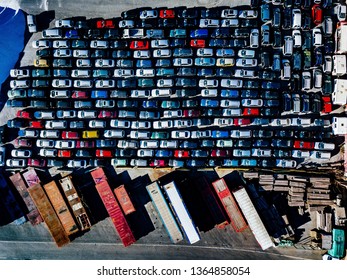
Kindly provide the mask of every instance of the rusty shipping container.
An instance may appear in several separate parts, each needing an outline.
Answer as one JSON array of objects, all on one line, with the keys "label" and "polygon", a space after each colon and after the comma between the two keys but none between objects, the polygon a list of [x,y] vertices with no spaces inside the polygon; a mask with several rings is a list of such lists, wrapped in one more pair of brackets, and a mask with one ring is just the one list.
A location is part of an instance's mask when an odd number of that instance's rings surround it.
[{"label": "rusty shipping container", "polygon": [[114,192],[119,203],[125,215],[127,215],[136,211],[130,198],[123,184],[115,189],[114,188]]},{"label": "rusty shipping container", "polygon": [[28,212],[26,215],[28,219],[32,225],[36,225],[42,222],[43,222],[43,220],[37,208],[36,207],[34,202],[28,192],[27,187],[20,173],[16,173],[9,177],[9,178],[16,189],[22,198],[27,208]]},{"label": "rusty shipping container", "polygon": [[103,168],[99,167],[98,168],[90,172],[91,175],[96,185],[97,184],[104,182],[107,182],[107,178],[103,170]]},{"label": "rusty shipping container", "polygon": [[86,211],[78,194],[72,182],[71,177],[70,175],[59,180],[60,185],[61,185],[65,195],[72,210],[72,212],[76,219],[79,225],[81,231],[82,230],[83,231],[88,229],[91,227],[91,223]]},{"label": "rusty shipping container", "polygon": [[34,168],[29,168],[28,170],[22,173],[22,175],[28,187],[29,188],[37,184],[39,184],[41,183],[39,178]]},{"label": "rusty shipping container", "polygon": [[131,230],[119,205],[107,181],[103,181],[103,182],[95,185],[96,188],[112,221],[122,241],[124,246],[126,247],[130,245],[136,241]]},{"label": "rusty shipping container", "polygon": [[248,226],[239,208],[228,187],[223,178],[211,183],[214,188],[225,210],[229,217],[232,226],[236,232],[241,232],[247,228]]},{"label": "rusty shipping container", "polygon": [[69,209],[66,204],[60,191],[55,181],[51,181],[43,186],[44,189],[57,215],[61,223],[62,224],[67,235],[70,235],[77,232],[79,230],[76,223],[75,222]]},{"label": "rusty shipping container", "polygon": [[59,248],[69,243],[70,241],[62,225],[59,220],[57,215],[54,210],[54,209],[40,184],[36,184],[28,189],[29,193],[33,200],[40,214],[45,222],[48,229],[51,235]]}]

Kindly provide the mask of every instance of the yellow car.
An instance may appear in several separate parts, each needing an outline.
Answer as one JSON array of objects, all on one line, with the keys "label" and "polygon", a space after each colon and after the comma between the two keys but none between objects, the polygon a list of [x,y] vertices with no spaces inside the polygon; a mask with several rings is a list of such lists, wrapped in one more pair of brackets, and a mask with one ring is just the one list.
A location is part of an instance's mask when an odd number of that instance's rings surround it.
[{"label": "yellow car", "polygon": [[37,67],[49,67],[49,63],[47,59],[37,59],[35,60],[34,61],[34,66]]},{"label": "yellow car", "polygon": [[99,138],[99,131],[95,130],[90,130],[92,131],[83,131],[82,136],[82,138]]},{"label": "yellow car", "polygon": [[235,62],[234,58],[218,58],[216,64],[216,66],[223,67],[229,67],[234,66]]}]

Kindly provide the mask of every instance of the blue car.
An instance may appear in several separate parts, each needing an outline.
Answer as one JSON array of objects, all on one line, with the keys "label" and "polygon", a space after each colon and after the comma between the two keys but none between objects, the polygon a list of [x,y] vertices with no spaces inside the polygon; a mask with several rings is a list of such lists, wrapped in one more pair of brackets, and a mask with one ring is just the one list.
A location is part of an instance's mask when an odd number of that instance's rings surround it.
[{"label": "blue car", "polygon": [[200,104],[201,107],[207,107],[214,108],[219,106],[219,102],[218,100],[210,99],[201,99]]},{"label": "blue car", "polygon": [[211,138],[229,138],[229,131],[217,130],[213,130],[211,134]]},{"label": "blue car", "polygon": [[157,108],[158,106],[158,102],[153,100],[145,100],[147,101],[143,101],[142,106],[144,108]]},{"label": "blue car", "polygon": [[92,90],[91,97],[92,98],[108,98],[108,92],[105,90],[94,90],[93,92]]},{"label": "blue car", "polygon": [[268,4],[265,4],[261,5],[261,20],[264,22],[266,22],[270,20],[271,18],[270,9],[270,5]]},{"label": "blue car", "polygon": [[223,89],[221,92],[221,97],[232,98],[237,98],[241,95],[240,94],[238,90],[229,90]]},{"label": "blue car", "polygon": [[188,167],[204,167],[206,164],[205,160],[189,160],[186,162],[187,166]]},{"label": "blue car", "polygon": [[139,68],[152,68],[152,61],[148,59],[140,59],[136,61],[136,67]]},{"label": "blue car", "polygon": [[241,166],[249,167],[253,167],[257,166],[257,160],[253,159],[242,159],[241,162]]},{"label": "blue car", "polygon": [[190,37],[193,38],[207,38],[208,36],[208,29],[195,29],[197,30],[192,30],[190,33]]},{"label": "blue car", "polygon": [[232,159],[224,159],[223,162],[222,166],[223,165],[225,167],[236,167],[240,166],[239,160],[235,159],[231,160]]},{"label": "blue car", "polygon": [[172,157],[173,153],[173,152],[169,150],[164,150],[164,149],[162,150],[157,150],[155,154],[155,157],[161,158],[166,157]]},{"label": "blue car", "polygon": [[66,30],[65,37],[65,38],[70,39],[79,39],[78,31],[76,30],[68,30],[67,32]]},{"label": "blue car", "polygon": [[210,77],[214,76],[214,70],[211,68],[201,68],[203,69],[198,69],[197,77],[198,76],[206,77]]}]

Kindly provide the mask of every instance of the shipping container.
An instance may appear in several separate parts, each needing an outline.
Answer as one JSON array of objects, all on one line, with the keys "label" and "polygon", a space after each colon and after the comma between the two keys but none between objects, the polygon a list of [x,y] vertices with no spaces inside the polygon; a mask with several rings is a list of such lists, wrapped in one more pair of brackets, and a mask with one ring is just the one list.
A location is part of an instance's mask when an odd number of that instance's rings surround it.
[{"label": "shipping container", "polygon": [[67,235],[70,235],[77,232],[78,228],[68,207],[64,200],[64,199],[55,181],[51,181],[43,186],[44,189],[57,215],[61,223],[62,224]]},{"label": "shipping container", "polygon": [[9,178],[16,189],[22,198],[26,206],[28,211],[26,215],[28,219],[32,225],[36,225],[42,222],[43,222],[43,220],[34,202],[28,192],[27,187],[20,173],[16,173],[9,177]]},{"label": "shipping container", "polygon": [[70,241],[62,225],[59,220],[57,215],[54,210],[54,209],[40,184],[35,184],[37,185],[32,186],[28,189],[29,193],[35,204],[40,214],[45,222],[48,229],[58,247],[61,247],[69,243]]},{"label": "shipping container", "polygon": [[254,206],[245,188],[241,187],[237,190],[233,191],[233,194],[243,214],[247,221],[249,226],[262,249],[265,250],[273,246],[274,245],[265,227]]},{"label": "shipping container", "polygon": [[34,168],[29,168],[28,170],[22,173],[22,175],[28,187],[29,188],[37,184],[39,184],[41,183],[39,178]]},{"label": "shipping container", "polygon": [[176,243],[183,240],[183,236],[179,227],[167,203],[157,182],[154,182],[146,187],[147,191],[160,218],[172,242]]},{"label": "shipping container", "polygon": [[130,245],[136,241],[131,230],[129,225],[125,218],[125,217],[108,183],[108,182],[103,180],[101,183],[95,185],[96,188],[112,221],[125,247]]},{"label": "shipping container", "polygon": [[171,182],[163,186],[163,188],[167,195],[173,210],[185,235],[189,243],[192,244],[197,242],[200,240],[200,236],[194,224],[186,207],[176,186],[174,182]]},{"label": "shipping container", "polygon": [[99,167],[98,168],[90,172],[91,175],[96,185],[97,184],[104,182],[107,182],[107,178],[103,170],[103,168]]},{"label": "shipping container", "polygon": [[72,210],[72,212],[76,219],[81,230],[83,231],[88,229],[91,227],[91,223],[86,211],[78,194],[72,182],[71,177],[70,175],[59,180],[59,182],[63,190],[65,196]]},{"label": "shipping container", "polygon": [[229,224],[228,219],[221,206],[219,200],[213,191],[212,192],[211,184],[208,183],[205,177],[199,177],[194,180],[195,184],[198,188],[205,203],[206,207],[207,207],[212,218],[218,228],[223,228]]},{"label": "shipping container", "polygon": [[123,184],[115,189],[114,188],[114,192],[119,203],[125,215],[127,215],[136,211],[130,198]]},{"label": "shipping container", "polygon": [[[17,201],[4,176],[1,172],[0,175],[0,200],[3,204],[8,212],[7,219],[8,222],[13,222],[18,225],[22,224],[27,220],[24,218],[24,214]],[[5,216],[3,212],[1,216]],[[6,220],[5,218],[4,221]]]},{"label": "shipping container", "polygon": [[226,212],[229,217],[231,224],[233,228],[236,232],[241,232],[247,228],[248,226],[239,208],[228,187],[223,178],[212,183],[212,185],[218,196]]}]

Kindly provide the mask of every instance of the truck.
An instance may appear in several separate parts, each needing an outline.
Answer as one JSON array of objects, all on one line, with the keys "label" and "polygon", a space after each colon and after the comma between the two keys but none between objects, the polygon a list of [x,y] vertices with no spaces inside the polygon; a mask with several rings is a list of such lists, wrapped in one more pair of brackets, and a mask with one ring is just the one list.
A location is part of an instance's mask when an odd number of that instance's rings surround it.
[{"label": "truck", "polygon": [[338,54],[340,55],[333,55],[333,64],[332,75],[335,76],[341,76],[346,74],[347,72],[347,66],[346,59],[346,55]]},{"label": "truck", "polygon": [[194,180],[195,184],[199,190],[204,201],[214,222],[215,222],[217,228],[224,228],[229,224],[227,216],[222,208],[221,203],[218,197],[216,196],[211,187],[211,184],[208,183],[205,177],[199,177]]},{"label": "truck", "polygon": [[130,198],[123,184],[120,186],[114,189],[114,193],[125,215],[127,215],[136,211]]},{"label": "truck", "polygon": [[218,180],[217,180],[212,183],[212,185],[220,200],[224,208],[224,209],[228,216],[230,220],[230,222],[233,228],[236,232],[241,232],[247,228],[248,226],[239,208],[239,207],[231,193],[224,179],[222,178]]},{"label": "truck", "polygon": [[47,227],[57,246],[61,247],[69,243],[70,241],[55,211],[43,189],[40,184],[36,184],[31,186],[28,191]]},{"label": "truck", "polygon": [[41,182],[34,168],[28,168],[27,170],[22,173],[22,175],[28,187],[29,188],[37,184],[40,184]]},{"label": "truck", "polygon": [[111,218],[117,232],[124,246],[126,247],[132,244],[136,241],[134,236],[128,223],[110,187],[107,181],[103,181],[95,185],[95,187],[108,213]]},{"label": "truck", "polygon": [[274,246],[273,242],[261,219],[252,202],[245,188],[241,186],[232,192],[247,222],[257,241],[263,250],[267,249]]},{"label": "truck", "polygon": [[66,204],[60,191],[55,181],[52,181],[42,186],[44,189],[57,215],[67,235],[70,235],[79,231],[78,227],[74,220],[70,211]]},{"label": "truck", "polygon": [[334,82],[334,90],[332,94],[332,100],[333,104],[339,105],[343,105],[347,104],[347,80],[345,79],[335,79]]},{"label": "truck", "polygon": [[346,22],[339,22],[337,25],[337,27],[335,33],[335,53],[340,54],[347,53],[347,26]]},{"label": "truck", "polygon": [[71,179],[71,176],[67,176],[59,180],[59,182],[63,190],[63,192],[72,210],[72,213],[75,217],[77,221],[79,227],[81,231],[87,230],[91,227],[91,223],[85,208],[84,207],[80,198],[75,188]]},{"label": "truck", "polygon": [[9,178],[13,185],[16,189],[23,200],[25,205],[26,205],[27,211],[27,215],[26,213],[27,218],[32,225],[36,225],[41,223],[43,220],[37,208],[36,207],[34,202],[28,192],[27,187],[20,173],[18,172],[9,177]]},{"label": "truck", "polygon": [[186,207],[178,190],[174,181],[164,185],[163,188],[169,200],[174,213],[183,231],[185,236],[190,244],[193,244],[197,242],[201,239],[198,231],[192,220],[187,208]]},{"label": "truck", "polygon": [[175,219],[172,211],[163,195],[162,191],[157,182],[153,182],[153,183],[145,187],[153,203],[153,205],[157,212],[160,219],[170,238],[173,243],[178,243],[184,239],[181,231]]},{"label": "truck", "polygon": [[4,222],[13,222],[18,225],[22,224],[27,221],[26,220],[25,216],[17,201],[13,192],[7,182],[3,174],[1,172],[0,175],[0,201],[4,206],[8,214],[9,215],[4,215],[3,213],[1,219],[5,217]]}]

